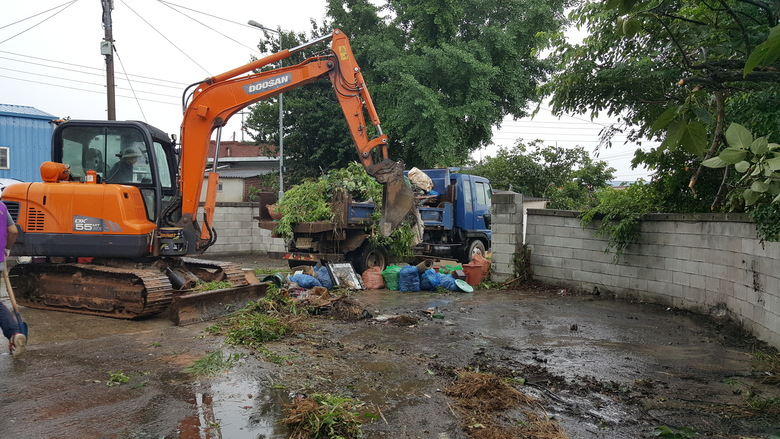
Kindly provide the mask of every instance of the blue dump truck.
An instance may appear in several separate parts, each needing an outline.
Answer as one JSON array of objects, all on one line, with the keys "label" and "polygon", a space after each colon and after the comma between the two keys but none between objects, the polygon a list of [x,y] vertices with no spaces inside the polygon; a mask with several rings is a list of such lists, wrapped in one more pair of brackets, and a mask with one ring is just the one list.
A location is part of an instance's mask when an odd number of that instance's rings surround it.
[{"label": "blue dump truck", "polygon": [[[489,181],[482,177],[458,173],[448,169],[430,169],[421,171],[430,178],[432,189],[424,192],[417,191],[416,207],[423,225],[423,241],[413,247],[414,260],[436,258],[456,260],[463,263],[469,262],[474,254],[484,254],[491,246],[491,203],[492,191]],[[334,197],[331,203],[335,220],[298,223],[294,226],[292,235],[286,242],[286,252],[271,254],[288,260],[291,267],[323,261],[332,262],[351,262],[357,274],[377,265],[383,270],[390,260],[389,250],[371,240],[375,205],[369,202],[354,202],[346,193],[339,197]],[[276,226],[265,206],[269,200],[261,200],[259,226],[272,231]]]}]

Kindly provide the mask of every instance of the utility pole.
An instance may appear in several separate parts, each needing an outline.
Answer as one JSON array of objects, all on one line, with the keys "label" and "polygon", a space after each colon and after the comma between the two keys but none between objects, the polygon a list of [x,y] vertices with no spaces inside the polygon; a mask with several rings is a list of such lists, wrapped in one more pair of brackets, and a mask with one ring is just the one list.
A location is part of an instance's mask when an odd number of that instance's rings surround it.
[{"label": "utility pole", "polygon": [[103,10],[102,19],[105,33],[103,42],[101,40],[101,54],[105,56],[107,93],[107,110],[108,120],[116,120],[115,93],[114,63],[113,58],[113,41],[111,12],[113,9],[113,0],[101,0]]},{"label": "utility pole", "polygon": [[[279,114],[278,118],[279,122],[279,143],[278,147],[279,167],[279,183],[278,200],[282,199],[284,192],[283,184],[284,162],[284,143],[283,139],[284,135],[284,125],[283,118],[284,120],[283,103],[283,93],[278,94]],[[266,31],[276,33],[279,38],[279,50],[282,51],[282,35],[281,30],[274,30],[263,26],[259,23],[253,20],[249,20],[248,24]],[[281,59],[279,62],[280,69],[283,65]]]}]

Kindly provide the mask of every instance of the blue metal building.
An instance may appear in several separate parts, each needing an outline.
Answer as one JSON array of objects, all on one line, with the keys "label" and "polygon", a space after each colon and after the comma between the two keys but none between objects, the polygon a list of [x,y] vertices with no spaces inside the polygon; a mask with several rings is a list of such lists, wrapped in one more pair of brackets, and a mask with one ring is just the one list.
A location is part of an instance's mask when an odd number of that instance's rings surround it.
[{"label": "blue metal building", "polygon": [[29,106],[12,105],[0,103],[0,179],[9,178],[24,181],[41,181],[39,167],[44,161],[51,160],[51,144],[52,134],[55,126],[52,122],[56,117]]}]

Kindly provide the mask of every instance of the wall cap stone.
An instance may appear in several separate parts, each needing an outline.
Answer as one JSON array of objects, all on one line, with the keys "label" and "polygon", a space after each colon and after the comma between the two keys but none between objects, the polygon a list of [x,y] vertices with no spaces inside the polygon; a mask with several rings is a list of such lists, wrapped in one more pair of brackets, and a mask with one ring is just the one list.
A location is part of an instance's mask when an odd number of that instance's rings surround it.
[{"label": "wall cap stone", "polygon": [[[686,221],[709,222],[724,222],[747,223],[754,223],[746,213],[654,213],[643,216],[643,221]],[[577,211],[546,209],[528,209],[528,214],[544,216],[571,217],[580,217],[581,212]]]}]

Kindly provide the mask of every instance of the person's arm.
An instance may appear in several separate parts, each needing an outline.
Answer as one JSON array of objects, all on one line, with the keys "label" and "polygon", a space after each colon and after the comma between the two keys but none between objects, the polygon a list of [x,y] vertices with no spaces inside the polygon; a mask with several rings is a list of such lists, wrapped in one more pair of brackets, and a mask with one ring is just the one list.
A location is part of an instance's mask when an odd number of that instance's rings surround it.
[{"label": "person's arm", "polygon": [[18,229],[13,219],[10,214],[10,212],[6,211],[6,218],[7,228],[5,248],[7,254],[10,249],[13,245],[18,235]]}]

